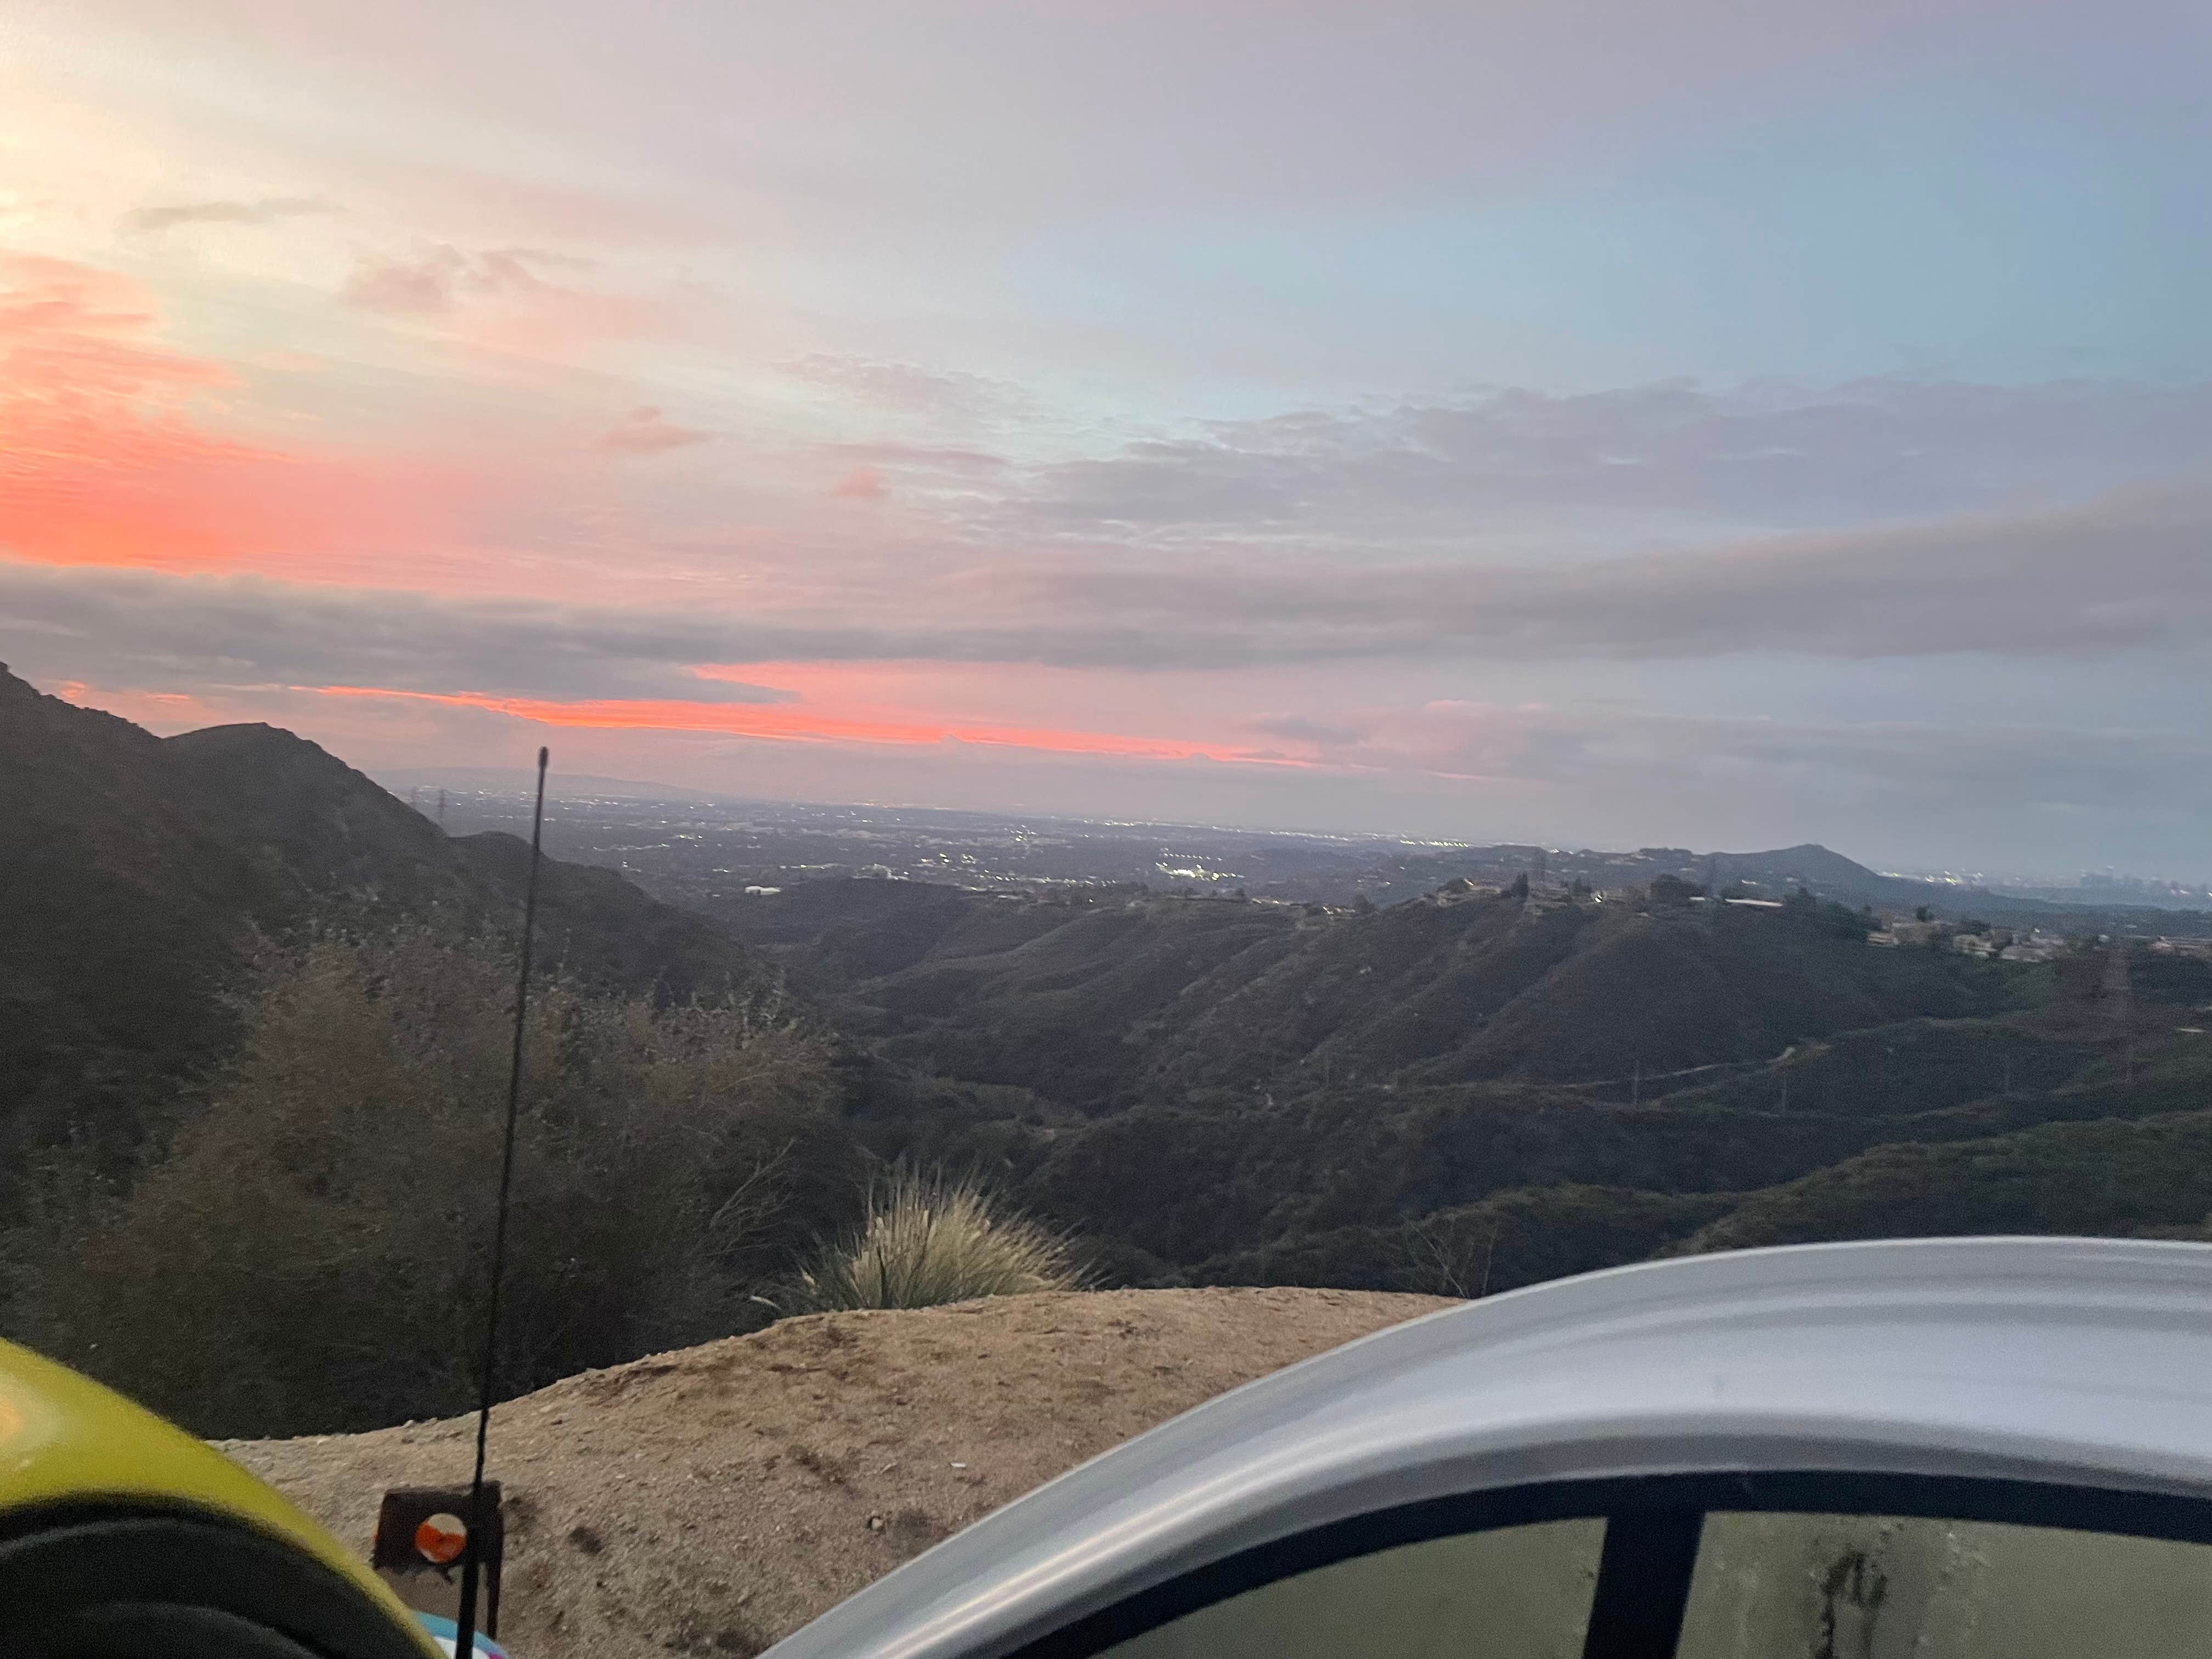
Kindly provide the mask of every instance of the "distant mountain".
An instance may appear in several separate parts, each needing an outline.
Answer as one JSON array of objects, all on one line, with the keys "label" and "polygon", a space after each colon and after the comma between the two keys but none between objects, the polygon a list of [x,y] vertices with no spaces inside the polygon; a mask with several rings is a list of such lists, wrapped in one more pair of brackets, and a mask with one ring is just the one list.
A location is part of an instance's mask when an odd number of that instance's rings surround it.
[{"label": "distant mountain", "polygon": [[1840,900],[1850,894],[1865,894],[1869,902],[1891,880],[1844,856],[1814,842],[1763,852],[1717,854],[1725,879],[1741,879],[1747,877],[1774,884],[1804,884],[1815,892]]},{"label": "distant mountain", "polygon": [[[222,994],[254,930],[278,933],[322,911],[441,915],[464,927],[513,926],[527,872],[527,844],[498,833],[449,840],[425,817],[311,742],[265,725],[225,726],[162,739],[123,720],[43,695],[0,666],[0,1126],[13,1144],[141,1113],[163,1096],[184,1068],[218,1050],[229,1022]],[[688,994],[754,972],[754,959],[712,924],[651,900],[610,871],[548,861],[540,886],[542,949],[582,975]]]},{"label": "distant mountain", "polygon": [[1880,874],[1818,844],[1807,844],[1777,851],[1714,854],[1725,883],[1752,883],[1787,892],[1802,884],[1818,896],[1854,907],[1869,904],[1881,911],[1907,912],[1925,905],[1940,916],[1954,920],[1971,915],[1999,925],[2034,927],[2089,935],[2109,932],[2205,935],[2207,917],[2179,899],[2162,900],[2120,886],[2033,893],[1957,885],[1937,880]]}]

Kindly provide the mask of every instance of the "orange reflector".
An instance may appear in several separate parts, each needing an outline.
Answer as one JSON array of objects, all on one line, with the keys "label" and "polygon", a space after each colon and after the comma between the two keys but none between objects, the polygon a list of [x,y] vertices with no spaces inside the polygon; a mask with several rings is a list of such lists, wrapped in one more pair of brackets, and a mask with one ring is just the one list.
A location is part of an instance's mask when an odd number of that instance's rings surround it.
[{"label": "orange reflector", "polygon": [[414,1541],[416,1551],[428,1561],[442,1566],[457,1559],[464,1552],[467,1531],[462,1519],[450,1513],[441,1512],[422,1520],[415,1529]]}]

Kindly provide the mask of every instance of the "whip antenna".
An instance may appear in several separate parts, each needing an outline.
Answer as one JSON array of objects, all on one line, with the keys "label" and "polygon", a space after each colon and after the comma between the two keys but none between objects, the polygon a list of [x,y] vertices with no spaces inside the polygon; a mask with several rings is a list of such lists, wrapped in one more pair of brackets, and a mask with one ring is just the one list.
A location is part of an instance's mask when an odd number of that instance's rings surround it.
[{"label": "whip antenna", "polygon": [[548,749],[541,746],[538,755],[536,792],[529,867],[526,879],[517,994],[483,1356],[473,1473],[471,1478],[456,1632],[455,1659],[469,1659],[475,1651],[475,1621],[481,1571],[480,1538],[483,1531],[483,1501],[489,1422],[493,1403],[497,1334],[517,1127],[535,909],[540,861]]}]

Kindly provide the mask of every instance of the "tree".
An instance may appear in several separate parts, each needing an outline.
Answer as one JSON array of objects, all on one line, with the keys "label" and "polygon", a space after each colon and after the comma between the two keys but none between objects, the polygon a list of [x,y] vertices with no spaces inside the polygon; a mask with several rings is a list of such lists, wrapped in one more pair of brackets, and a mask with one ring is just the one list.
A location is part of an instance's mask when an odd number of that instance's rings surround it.
[{"label": "tree", "polygon": [[[91,1218],[81,1258],[26,1310],[34,1340],[208,1434],[267,1434],[357,1427],[461,1409],[471,1397],[484,1296],[513,1003],[506,952],[409,929],[369,940],[325,939],[266,966],[247,1011],[247,1035],[204,1112],[128,1193]],[[773,1000],[657,1009],[643,1000],[593,995],[558,979],[532,999],[498,1379],[505,1392],[761,1322],[748,1295],[783,1272],[811,1235],[842,1217],[860,1182],[856,1149],[835,1113],[826,1052]]]}]

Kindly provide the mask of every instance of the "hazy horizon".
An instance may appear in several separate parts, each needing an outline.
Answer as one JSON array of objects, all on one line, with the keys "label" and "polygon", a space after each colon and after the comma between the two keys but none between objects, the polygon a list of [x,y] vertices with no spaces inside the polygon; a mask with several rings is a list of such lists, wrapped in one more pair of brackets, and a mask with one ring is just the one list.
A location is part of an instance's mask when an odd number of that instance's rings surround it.
[{"label": "hazy horizon", "polygon": [[[1543,845],[1554,851],[1583,850],[1623,853],[1662,844],[1646,841],[1607,844],[1583,837],[1522,844],[1509,837],[1474,839],[1422,836],[1391,830],[1341,831],[1301,824],[1075,815],[1018,806],[992,808],[902,800],[750,796],[697,789],[672,781],[549,772],[548,805],[605,785],[628,791],[666,791],[666,794],[639,794],[635,799],[682,804],[776,806],[894,814],[932,812],[1060,822],[1093,827],[1153,827],[1326,840],[1373,840],[1437,846]],[[489,793],[494,784],[513,790],[501,799],[527,801],[536,776],[532,767],[408,767],[379,768],[367,775],[392,793],[444,787]],[[1851,850],[1814,839],[1814,842],[1881,873],[1934,878],[1977,876],[2012,882],[2060,882],[2094,873],[2142,880],[2203,884],[2212,878],[2190,871],[2124,870],[2112,865],[2073,870],[1994,869],[1973,866],[1883,866],[1856,858]],[[1725,848],[1691,844],[1690,851],[1726,856],[1787,850],[1780,846]]]},{"label": "hazy horizon", "polygon": [[[1391,826],[1344,828],[1311,823],[1155,816],[1043,806],[1015,799],[998,803],[842,795],[803,796],[714,788],[676,781],[574,771],[556,763],[549,772],[549,807],[575,793],[608,785],[626,791],[667,792],[637,797],[642,799],[886,812],[937,812],[1011,817],[1031,817],[1093,826],[1128,825],[1322,839],[1394,841],[1413,845],[1464,846],[1540,845],[1552,848],[1626,852],[1653,847],[1685,847],[1701,854],[1741,855],[1808,844],[1825,847],[1880,873],[2030,884],[2063,883],[2092,873],[2149,881],[2204,884],[2212,878],[2195,868],[2126,868],[2109,861],[2074,866],[2006,866],[1972,859],[1944,863],[1887,862],[1816,834],[1791,841],[1734,844],[1644,836],[1613,841],[1586,836],[1449,835]],[[447,764],[363,763],[335,749],[334,756],[394,794],[440,787],[489,793],[496,784],[504,799],[527,800],[536,775],[533,765],[459,763]],[[192,721],[169,725],[156,719],[140,722],[162,736],[198,728]]]}]

